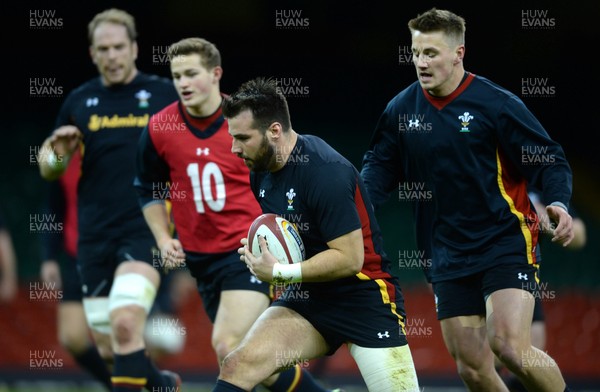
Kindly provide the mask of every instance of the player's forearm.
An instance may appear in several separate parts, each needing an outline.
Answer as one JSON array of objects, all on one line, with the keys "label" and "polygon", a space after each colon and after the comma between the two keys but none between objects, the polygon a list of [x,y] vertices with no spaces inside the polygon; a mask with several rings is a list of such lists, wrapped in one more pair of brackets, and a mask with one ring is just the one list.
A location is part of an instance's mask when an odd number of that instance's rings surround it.
[{"label": "player's forearm", "polygon": [[165,205],[163,202],[154,202],[143,206],[143,215],[154,237],[157,244],[158,245],[172,238],[169,228],[169,219]]},{"label": "player's forearm", "polygon": [[398,171],[395,166],[390,165],[390,161],[380,157],[370,150],[363,156],[363,167],[360,173],[368,193],[369,197],[374,208],[376,210],[388,200],[393,189],[397,186],[398,180],[397,176]]}]

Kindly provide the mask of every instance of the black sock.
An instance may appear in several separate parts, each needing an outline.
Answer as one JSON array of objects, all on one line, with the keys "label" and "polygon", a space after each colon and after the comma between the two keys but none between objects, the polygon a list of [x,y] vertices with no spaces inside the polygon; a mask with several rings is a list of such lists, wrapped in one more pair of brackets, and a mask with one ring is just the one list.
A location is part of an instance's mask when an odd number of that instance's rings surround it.
[{"label": "black sock", "polygon": [[222,380],[218,380],[215,386],[212,391],[213,392],[246,392],[245,390],[238,387],[234,385]]},{"label": "black sock", "polygon": [[[512,375],[506,382],[507,388],[508,388],[510,392],[527,392],[527,390],[524,385],[520,382],[516,376]],[[571,392],[571,390],[566,385],[564,392]]]},{"label": "black sock", "polygon": [[134,391],[139,392],[147,383],[146,370],[147,366],[146,358],[144,350],[140,350],[129,354],[122,355],[118,354],[114,354],[114,366],[112,379],[113,392],[130,392]]},{"label": "black sock", "polygon": [[172,385],[172,380],[164,376],[161,372],[156,366],[152,360],[145,352],[145,350],[141,350],[144,354],[146,366],[146,372],[147,382],[146,387],[149,391],[164,392],[171,391],[176,389],[169,389],[163,387],[175,387],[175,385]]},{"label": "black sock", "polygon": [[144,348],[135,352],[124,355],[114,354],[114,368],[112,380],[113,392],[118,392],[141,391],[144,386],[150,391],[166,391],[170,388],[174,387],[171,380],[163,375],[156,367],[146,353]]},{"label": "black sock", "polygon": [[100,356],[96,347],[92,345],[87,347],[83,352],[72,355],[74,359],[79,365],[81,367],[90,373],[110,391],[112,387],[111,379],[111,375],[104,361]]},{"label": "black sock", "polygon": [[506,380],[506,385],[509,391],[512,392],[527,392],[527,390],[523,384],[521,382],[516,376],[512,376]]},{"label": "black sock", "polygon": [[280,373],[275,383],[267,388],[273,392],[285,392],[289,391],[300,392],[327,392],[327,390],[317,384],[309,372],[297,365],[292,368],[286,370]]}]

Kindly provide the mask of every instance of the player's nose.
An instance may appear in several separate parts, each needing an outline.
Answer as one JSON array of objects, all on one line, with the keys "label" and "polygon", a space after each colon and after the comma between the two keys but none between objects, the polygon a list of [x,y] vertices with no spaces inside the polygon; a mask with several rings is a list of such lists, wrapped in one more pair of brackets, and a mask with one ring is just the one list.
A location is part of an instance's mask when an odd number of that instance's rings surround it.
[{"label": "player's nose", "polygon": [[233,154],[237,154],[238,155],[242,153],[242,151],[241,147],[240,147],[238,142],[234,139],[232,142],[231,151]]}]

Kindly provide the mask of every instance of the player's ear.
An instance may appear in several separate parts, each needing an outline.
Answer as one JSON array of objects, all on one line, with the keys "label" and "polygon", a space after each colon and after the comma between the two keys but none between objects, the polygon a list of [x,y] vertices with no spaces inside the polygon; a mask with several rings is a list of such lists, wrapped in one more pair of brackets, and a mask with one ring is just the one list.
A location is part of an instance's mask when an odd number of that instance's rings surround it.
[{"label": "player's ear", "polygon": [[138,50],[139,50],[138,46],[137,41],[133,41],[132,44],[132,48],[133,56],[134,60],[137,60],[138,54]]},{"label": "player's ear", "polygon": [[92,45],[90,45],[89,48],[89,54],[91,59],[94,64],[96,64],[95,56],[94,55],[94,50]]},{"label": "player's ear", "polygon": [[460,46],[459,44],[456,50],[456,56],[454,62],[455,65],[463,61],[465,53],[465,46],[461,44]]},{"label": "player's ear", "polygon": [[223,69],[219,66],[215,66],[212,71],[213,76],[215,81],[220,81],[221,78],[223,74]]},{"label": "player's ear", "polygon": [[276,139],[280,138],[283,132],[283,128],[280,122],[273,122],[269,127],[267,131],[269,134],[271,139]]}]

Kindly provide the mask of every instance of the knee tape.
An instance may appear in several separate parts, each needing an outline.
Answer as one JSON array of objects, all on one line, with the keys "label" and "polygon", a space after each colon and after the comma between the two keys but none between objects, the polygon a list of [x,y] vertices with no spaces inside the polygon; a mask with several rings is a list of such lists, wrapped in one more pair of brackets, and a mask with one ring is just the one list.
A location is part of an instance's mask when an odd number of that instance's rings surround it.
[{"label": "knee tape", "polygon": [[82,302],[87,322],[90,328],[98,332],[105,334],[110,334],[111,330],[109,316],[109,299],[106,297],[92,297],[88,298],[83,298]]},{"label": "knee tape", "polygon": [[396,347],[378,348],[367,348],[353,344],[349,345],[350,353],[357,364],[369,391],[378,392],[419,392],[419,385],[411,353],[408,345]]},{"label": "knee tape", "polygon": [[131,305],[136,305],[144,308],[147,314],[148,314],[154,302],[156,296],[157,290],[151,281],[142,275],[134,273],[126,273],[115,278],[109,294],[109,298],[108,313],[118,308]]}]

